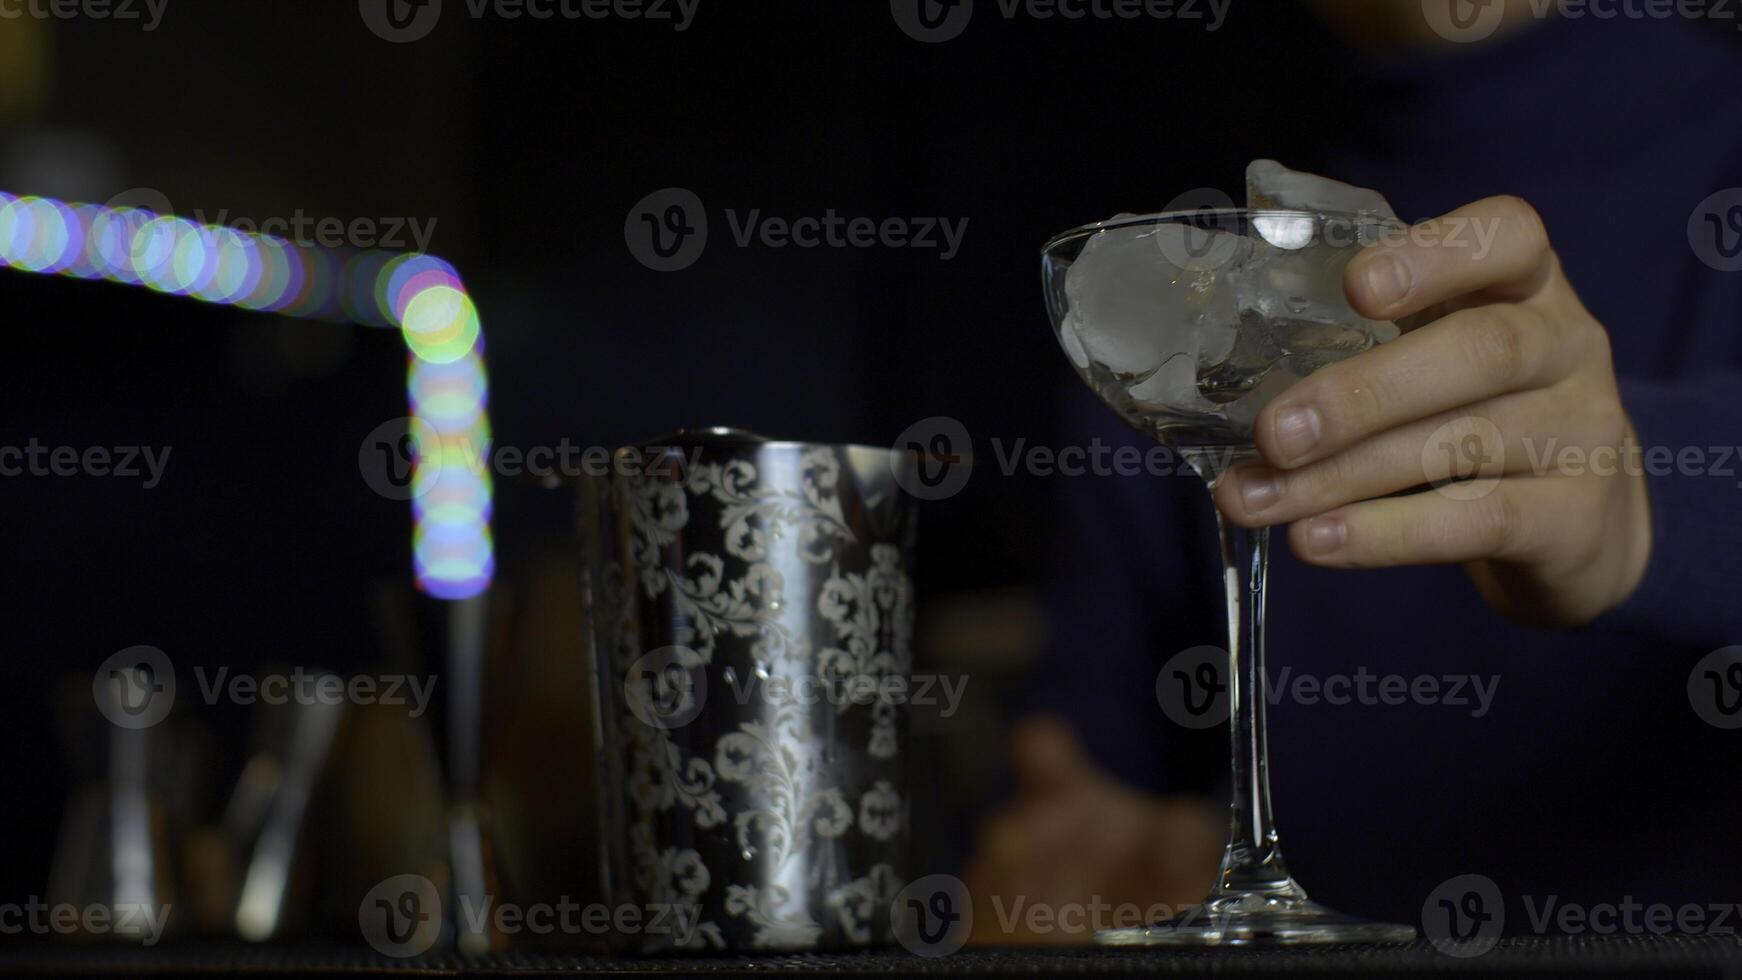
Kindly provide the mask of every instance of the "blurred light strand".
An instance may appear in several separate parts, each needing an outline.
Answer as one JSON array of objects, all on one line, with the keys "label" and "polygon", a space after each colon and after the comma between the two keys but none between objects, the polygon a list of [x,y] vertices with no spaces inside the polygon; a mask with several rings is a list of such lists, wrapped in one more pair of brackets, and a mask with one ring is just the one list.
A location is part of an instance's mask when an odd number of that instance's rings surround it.
[{"label": "blurred light strand", "polygon": [[413,555],[418,587],[439,599],[468,599],[487,588],[495,567],[490,525],[493,490],[486,460],[490,435],[482,332],[477,311],[453,266],[428,254],[375,251],[345,253],[134,208],[79,204],[0,192],[0,266],[28,272],[128,284],[211,303],[288,316],[398,328],[409,350],[407,381],[415,449],[412,474],[414,524]]}]

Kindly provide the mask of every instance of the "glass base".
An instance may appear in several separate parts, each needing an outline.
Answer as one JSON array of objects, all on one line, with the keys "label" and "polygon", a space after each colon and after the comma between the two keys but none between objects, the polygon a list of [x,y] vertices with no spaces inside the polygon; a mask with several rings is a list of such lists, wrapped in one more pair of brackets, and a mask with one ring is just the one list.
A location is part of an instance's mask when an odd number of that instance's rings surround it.
[{"label": "glass base", "polygon": [[1405,943],[1417,939],[1417,931],[1412,925],[1375,922],[1345,915],[1308,900],[1282,901],[1255,896],[1214,900],[1169,920],[1144,926],[1100,931],[1095,937],[1098,944],[1112,946],[1268,946],[1337,943]]}]

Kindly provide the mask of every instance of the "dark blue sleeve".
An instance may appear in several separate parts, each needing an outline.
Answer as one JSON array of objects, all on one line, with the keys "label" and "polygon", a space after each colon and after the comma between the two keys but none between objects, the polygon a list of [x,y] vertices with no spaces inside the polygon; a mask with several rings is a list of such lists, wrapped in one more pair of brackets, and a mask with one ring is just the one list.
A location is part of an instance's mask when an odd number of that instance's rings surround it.
[{"label": "dark blue sleeve", "polygon": [[1629,598],[1594,624],[1648,634],[1671,642],[1713,647],[1736,643],[1742,635],[1742,462],[1735,455],[1742,444],[1742,374],[1726,370],[1683,381],[1621,380],[1622,399],[1644,449],[1637,461],[1645,470],[1653,524],[1652,552],[1641,584]]},{"label": "dark blue sleeve", "polygon": [[[1213,511],[1201,482],[1170,456],[1139,475],[1093,474],[1057,477],[1062,535],[1050,591],[1050,643],[1027,702],[1029,709],[1053,712],[1072,725],[1091,754],[1113,775],[1129,784],[1161,793],[1205,788],[1204,760],[1223,759],[1225,728],[1196,733],[1170,724],[1161,713],[1155,690],[1157,672],[1171,654],[1199,644],[1223,644],[1224,625],[1214,615],[1224,607],[1215,575]],[[1071,429],[1082,446],[1132,446],[1147,454],[1159,444],[1119,425],[1110,410],[1084,392],[1070,402]]]}]

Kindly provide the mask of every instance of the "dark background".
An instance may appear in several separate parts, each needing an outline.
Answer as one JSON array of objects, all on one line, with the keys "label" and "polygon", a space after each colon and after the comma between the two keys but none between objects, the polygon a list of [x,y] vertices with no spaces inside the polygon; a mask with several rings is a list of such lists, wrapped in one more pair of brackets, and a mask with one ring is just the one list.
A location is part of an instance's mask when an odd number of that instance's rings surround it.
[{"label": "dark background", "polygon": [[[1054,232],[1119,211],[1158,211],[1187,188],[1220,187],[1237,198],[1245,161],[1265,155],[1309,165],[1320,140],[1357,141],[1370,121],[1351,116],[1344,52],[1308,10],[1290,2],[1241,2],[1217,31],[1196,20],[1004,20],[987,1],[960,38],[928,45],[901,33],[884,2],[704,1],[687,32],[639,20],[472,21],[456,0],[429,38],[398,46],[372,35],[351,2],[171,2],[157,31],[106,22],[0,21],[0,39],[41,56],[15,65],[0,121],[0,189],[100,201],[128,188],[155,188],[182,213],[435,219],[431,249],[461,269],[483,315],[497,443],[615,445],[691,425],[736,425],[779,438],[886,444],[920,418],[953,416],[974,436],[978,466],[965,492],[923,508],[921,664],[974,675],[969,710],[954,719],[917,720],[935,812],[923,815],[933,867],[954,867],[976,812],[998,791],[1001,731],[1042,640],[1058,478],[999,474],[990,439],[1057,445],[1070,435],[1063,406],[1078,384],[1049,334],[1039,291],[1038,248]],[[76,707],[95,666],[120,648],[147,643],[168,651],[191,690],[191,668],[299,663],[362,671],[397,661],[379,623],[380,597],[409,581],[409,508],[373,494],[357,472],[364,434],[404,412],[404,347],[394,333],[249,314],[126,288],[0,272],[7,357],[0,392],[0,444],[173,446],[164,483],[42,477],[1,479],[6,685],[0,697],[0,765],[11,804],[0,810],[0,901],[43,892],[62,806],[77,781],[56,704],[65,683]],[[562,610],[571,521],[563,495],[503,484],[495,514],[503,587],[535,626],[514,635],[561,681],[503,708],[491,730],[507,748],[537,746],[560,783],[579,742],[538,743],[539,719],[562,715],[579,692]],[[941,217],[968,224],[959,255],[896,248],[737,248],[726,210],[781,216]],[[650,272],[626,248],[623,224],[638,200],[666,186],[691,189],[707,206],[712,236],[699,263],[676,273]],[[201,707],[206,753],[193,811],[213,817],[246,755],[247,711]]]}]

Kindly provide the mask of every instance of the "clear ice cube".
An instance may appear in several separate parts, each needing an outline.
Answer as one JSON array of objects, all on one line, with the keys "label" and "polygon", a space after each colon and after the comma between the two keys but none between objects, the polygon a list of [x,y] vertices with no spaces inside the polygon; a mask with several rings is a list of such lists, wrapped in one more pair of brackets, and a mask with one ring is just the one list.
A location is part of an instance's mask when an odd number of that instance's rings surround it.
[{"label": "clear ice cube", "polygon": [[1251,243],[1242,236],[1176,223],[1105,229],[1091,237],[1066,273],[1065,290],[1071,312],[1061,326],[1061,342],[1079,370],[1093,365],[1123,381],[1131,398],[1149,410],[1173,409],[1203,411],[1212,408],[1196,391],[1195,372],[1225,359],[1235,343],[1236,300],[1224,272],[1250,252]]},{"label": "clear ice cube", "polygon": [[1292,170],[1274,160],[1260,159],[1249,164],[1246,174],[1247,206],[1254,209],[1278,209],[1366,214],[1395,219],[1396,215],[1384,197],[1376,191],[1353,186],[1318,175]]},{"label": "clear ice cube", "polygon": [[[1253,222],[1258,235],[1245,259],[1227,274],[1235,295],[1239,336],[1226,359],[1200,374],[1200,387],[1210,399],[1227,403],[1230,421],[1247,425],[1261,406],[1291,381],[1399,335],[1394,323],[1363,318],[1350,307],[1342,287],[1343,271],[1359,250],[1350,242],[1325,241],[1324,227],[1315,216],[1304,214],[1259,216]],[[1309,212],[1363,212],[1377,218],[1395,218],[1389,204],[1376,192],[1289,170],[1272,160],[1257,160],[1247,169],[1249,208],[1286,208]]]},{"label": "clear ice cube", "polygon": [[[1344,269],[1373,230],[1396,216],[1378,193],[1288,169],[1273,161],[1260,160],[1248,167],[1248,207],[1255,209],[1287,209],[1305,213],[1255,216],[1251,238],[1175,222],[1106,229],[1090,237],[1068,270],[1064,286],[1069,310],[1060,327],[1061,341],[1075,366],[1130,419],[1225,420],[1205,428],[1236,440],[1248,432],[1261,407],[1304,375],[1397,336],[1394,324],[1362,318],[1350,308],[1341,286]],[[1326,212],[1352,212],[1365,217],[1352,228],[1334,227],[1317,216]]]}]

